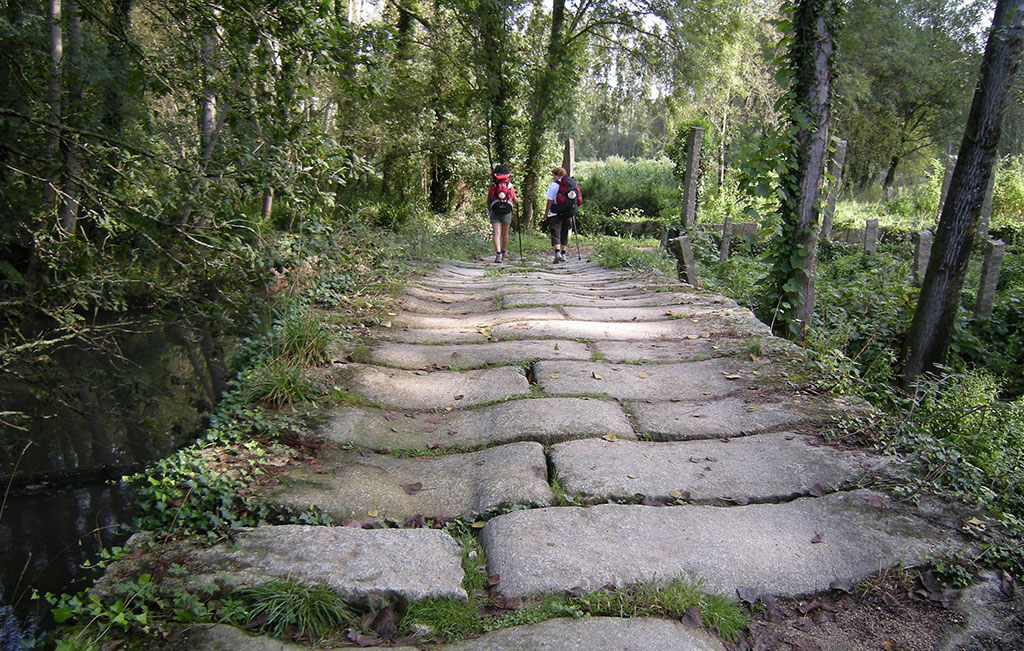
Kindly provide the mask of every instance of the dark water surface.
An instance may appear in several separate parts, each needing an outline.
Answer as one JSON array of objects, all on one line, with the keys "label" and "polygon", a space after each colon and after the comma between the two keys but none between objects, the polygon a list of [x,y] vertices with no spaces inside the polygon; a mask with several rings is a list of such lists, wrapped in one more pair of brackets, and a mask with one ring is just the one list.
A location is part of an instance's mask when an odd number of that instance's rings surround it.
[{"label": "dark water surface", "polygon": [[17,639],[45,625],[45,605],[32,602],[32,590],[57,593],[79,591],[91,575],[80,569],[83,562],[96,560],[101,549],[119,543],[124,537],[117,525],[131,521],[132,501],[128,488],[105,480],[137,469],[195,440],[223,388],[225,373],[222,345],[210,332],[172,323],[126,336],[109,351],[67,348],[54,353],[50,362],[0,373],[0,411],[19,414],[15,420],[0,421],[0,503],[7,499],[0,514],[0,651],[20,648]]},{"label": "dark water surface", "polygon": [[96,561],[101,549],[121,543],[126,537],[118,525],[123,522],[129,522],[134,514],[134,505],[128,490],[123,484],[102,484],[51,492],[9,496],[0,518],[0,651],[20,649],[18,642],[23,635],[30,637],[44,624],[45,603],[32,600],[32,591],[61,593],[82,590],[95,573],[81,568],[85,561]]}]

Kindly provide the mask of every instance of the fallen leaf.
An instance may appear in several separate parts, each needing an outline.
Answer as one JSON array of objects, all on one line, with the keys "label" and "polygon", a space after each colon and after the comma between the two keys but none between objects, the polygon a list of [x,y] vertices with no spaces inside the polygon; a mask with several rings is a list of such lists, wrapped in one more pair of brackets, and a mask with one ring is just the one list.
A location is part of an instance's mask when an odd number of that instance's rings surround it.
[{"label": "fallen leaf", "polygon": [[386,321],[381,324],[384,328],[390,328],[392,327],[392,323],[389,319],[389,321]]},{"label": "fallen leaf", "polygon": [[844,579],[839,579],[833,580],[830,584],[830,589],[846,593],[850,593],[854,590],[854,585],[852,580],[848,578]]},{"label": "fallen leaf", "polygon": [[374,618],[371,627],[374,632],[383,638],[392,638],[396,636],[397,632],[397,623],[394,611],[389,605],[377,613]]},{"label": "fallen leaf", "polygon": [[379,517],[380,513],[377,509],[372,509],[367,512],[368,517],[369,516],[374,518]]},{"label": "fallen leaf", "polygon": [[810,495],[816,497],[821,497],[825,495],[826,491],[824,487],[817,483],[816,483],[811,486],[809,493]]},{"label": "fallen leaf", "polygon": [[486,525],[486,521],[474,521],[471,525],[472,528],[478,529],[482,528]]},{"label": "fallen leaf", "polygon": [[428,375],[428,372],[425,370],[418,370],[414,373],[419,376],[424,376]]},{"label": "fallen leaf", "polygon": [[549,379],[559,379],[560,376],[556,374],[554,374],[549,376]]},{"label": "fallen leaf", "polygon": [[464,398],[464,394],[454,395],[454,400],[461,400]]},{"label": "fallen leaf", "polygon": [[737,594],[741,601],[753,605],[758,601],[759,597],[758,591],[754,588],[750,587],[739,587],[737,590]]},{"label": "fallen leaf", "polygon": [[694,628],[703,628],[703,621],[699,605],[691,605],[687,610],[681,621],[685,625]]},{"label": "fallen leaf", "polygon": [[486,584],[488,587],[492,587],[500,583],[500,574],[492,574],[487,577]]},{"label": "fallen leaf", "polygon": [[818,544],[823,542],[824,537],[824,533],[818,532],[812,537],[811,542],[813,544]]},{"label": "fallen leaf", "polygon": [[443,418],[439,416],[435,416],[427,419],[427,422],[437,425],[441,424],[443,422]]},{"label": "fallen leaf", "polygon": [[674,490],[669,492],[669,496],[677,500],[685,500],[690,498],[690,492],[685,490]]},{"label": "fallen leaf", "polygon": [[698,338],[699,338],[699,336],[695,334],[691,334],[684,337],[688,340],[694,340]]},{"label": "fallen leaf", "polygon": [[797,609],[800,613],[805,615],[812,612],[816,610],[820,607],[820,603],[816,600],[813,600],[809,602],[800,602],[797,607]]},{"label": "fallen leaf", "polygon": [[607,441],[611,442],[615,442],[618,440],[616,435],[614,434],[608,433],[610,434],[603,435],[601,438]]},{"label": "fallen leaf", "polygon": [[385,413],[384,417],[386,421],[389,421],[394,419],[398,416],[397,412],[391,411]]},{"label": "fallen leaf", "polygon": [[554,350],[559,350],[559,344],[555,343],[554,346]]},{"label": "fallen leaf", "polygon": [[601,376],[595,372],[592,372],[592,375],[593,379],[600,380],[604,379]]},{"label": "fallen leaf", "polygon": [[638,378],[642,379],[646,379],[648,375],[640,373],[642,374],[638,374]]},{"label": "fallen leaf", "polygon": [[738,374],[732,374],[730,375],[726,375],[726,379],[733,380],[740,379],[741,376]]},{"label": "fallen leaf", "polygon": [[635,474],[627,474],[627,478],[632,479],[636,479],[638,476]]},{"label": "fallen leaf", "polygon": [[745,410],[749,412],[753,412],[758,410],[760,409],[760,405],[749,405],[745,407]]},{"label": "fallen leaf", "polygon": [[710,332],[703,332],[699,334],[700,339],[701,338],[710,338],[711,334]]},{"label": "fallen leaf", "polygon": [[403,489],[407,495],[415,495],[423,489],[422,483],[420,482],[413,483],[402,485]]}]

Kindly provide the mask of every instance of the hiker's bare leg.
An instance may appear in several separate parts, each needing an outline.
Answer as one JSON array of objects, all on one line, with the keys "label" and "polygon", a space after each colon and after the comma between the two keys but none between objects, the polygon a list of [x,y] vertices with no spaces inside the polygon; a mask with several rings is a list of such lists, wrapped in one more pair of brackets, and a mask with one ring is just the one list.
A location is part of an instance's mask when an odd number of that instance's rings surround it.
[{"label": "hiker's bare leg", "polygon": [[508,246],[509,238],[510,224],[502,223],[501,226],[501,247],[500,251],[508,251]]},{"label": "hiker's bare leg", "polygon": [[[492,224],[493,230],[493,240],[496,254],[506,249],[502,245],[502,230],[504,225],[500,222],[496,222]],[[506,233],[505,238],[507,244],[507,235]]]}]

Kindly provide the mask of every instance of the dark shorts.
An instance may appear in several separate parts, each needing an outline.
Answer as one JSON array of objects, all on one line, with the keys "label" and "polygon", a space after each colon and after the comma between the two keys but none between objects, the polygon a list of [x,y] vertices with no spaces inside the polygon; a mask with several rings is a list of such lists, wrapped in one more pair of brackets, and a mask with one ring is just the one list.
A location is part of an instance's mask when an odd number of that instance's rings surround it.
[{"label": "dark shorts", "polygon": [[507,225],[511,224],[513,213],[509,213],[506,215],[498,215],[488,210],[488,215],[491,224],[501,223]]},{"label": "dark shorts", "polygon": [[568,244],[569,231],[573,218],[569,216],[564,217],[555,215],[556,216],[549,216],[549,230],[551,243],[553,247],[564,246]]}]

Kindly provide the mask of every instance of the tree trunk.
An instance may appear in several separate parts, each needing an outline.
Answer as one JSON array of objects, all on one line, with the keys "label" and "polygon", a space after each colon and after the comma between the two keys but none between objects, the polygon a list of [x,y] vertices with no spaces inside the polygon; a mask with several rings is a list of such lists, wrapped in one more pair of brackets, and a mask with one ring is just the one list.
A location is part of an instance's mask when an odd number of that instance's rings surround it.
[{"label": "tree trunk", "polygon": [[995,162],[1001,127],[1001,116],[1006,107],[1010,88],[1024,48],[1024,0],[998,0],[967,124],[934,241],[931,255],[904,351],[903,385],[909,390],[921,374],[930,371],[945,362],[960,302],[960,297],[967,265],[981,211],[986,184]]},{"label": "tree trunk", "polygon": [[[68,21],[68,65],[64,65],[64,73],[70,77],[68,85],[68,114],[66,119],[74,123],[80,121],[83,109],[82,22],[77,0],[68,0],[66,6]],[[82,170],[81,154],[77,142],[77,136],[68,135],[62,139],[64,155],[64,174],[59,221],[61,229],[65,234],[73,234],[76,228],[78,212]]]},{"label": "tree trunk", "polygon": [[113,79],[107,83],[104,91],[103,114],[102,122],[110,134],[117,136],[121,133],[125,117],[125,98],[140,84],[128,83],[128,69],[133,65],[129,45],[131,26],[131,18],[132,0],[113,0],[111,14],[111,37],[107,45],[111,64],[111,72]]},{"label": "tree trunk", "polygon": [[56,207],[58,199],[59,168],[61,135],[60,128],[62,121],[62,69],[63,65],[62,19],[62,11],[61,0],[49,0],[47,16],[50,26],[50,49],[48,99],[53,130],[49,136],[47,148],[49,170],[44,191],[44,199],[48,207]]},{"label": "tree trunk", "polygon": [[215,73],[215,65],[214,60],[217,43],[216,31],[212,29],[202,37],[201,54],[203,69],[203,85],[200,106],[199,133],[199,151],[203,160],[208,160],[212,158],[212,151],[214,146],[217,111],[215,94],[213,89],[212,80]]},{"label": "tree trunk", "polygon": [[900,158],[898,154],[894,154],[891,159],[886,175],[883,182],[883,196],[887,196],[894,183],[896,171]]},{"label": "tree trunk", "polygon": [[509,5],[495,0],[480,0],[477,8],[481,39],[480,50],[484,73],[484,85],[488,114],[488,143],[492,148],[493,164],[501,163],[511,165],[513,131],[511,126],[513,109],[511,79],[506,69],[505,61],[494,53],[501,52],[506,45],[501,38],[505,33],[505,23]]},{"label": "tree trunk", "polygon": [[551,30],[547,49],[546,64],[539,83],[535,86],[531,104],[531,117],[528,135],[526,161],[525,159],[526,175],[523,188],[525,224],[528,228],[534,225],[534,214],[538,199],[537,195],[540,169],[540,156],[544,149],[544,140],[550,120],[550,110],[557,90],[556,83],[558,72],[564,61],[565,50],[562,33],[565,19],[565,0],[554,0],[551,17]]},{"label": "tree trunk", "polygon": [[802,264],[795,264],[787,285],[796,284],[785,319],[792,334],[804,337],[813,315],[815,298],[814,276],[816,264],[816,249],[819,213],[818,208],[821,197],[830,136],[830,94],[832,71],[832,59],[835,49],[831,23],[835,19],[836,7],[834,0],[799,0],[793,22],[795,33],[792,54],[796,75],[797,114],[802,114],[802,119],[796,119],[797,133],[797,193],[795,209],[789,218],[792,222],[791,245],[802,253]]}]

